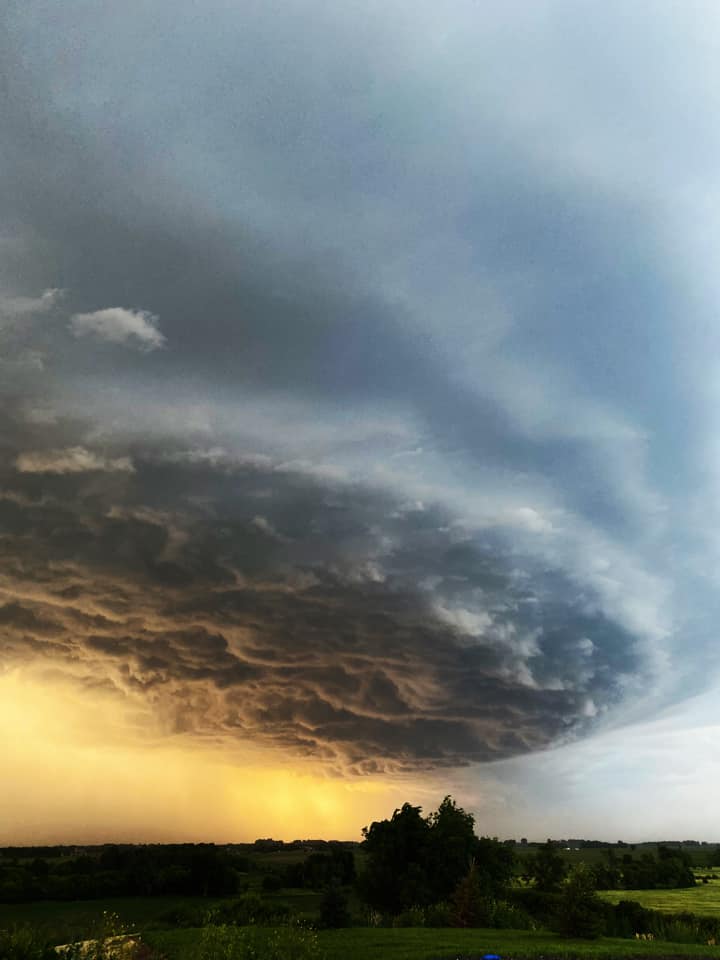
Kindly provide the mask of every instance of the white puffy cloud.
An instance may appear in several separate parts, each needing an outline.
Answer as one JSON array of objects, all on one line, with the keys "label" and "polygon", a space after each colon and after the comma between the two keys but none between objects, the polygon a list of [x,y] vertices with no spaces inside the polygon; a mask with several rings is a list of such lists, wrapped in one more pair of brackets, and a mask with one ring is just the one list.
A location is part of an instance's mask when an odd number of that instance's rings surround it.
[{"label": "white puffy cloud", "polygon": [[108,458],[80,446],[62,449],[23,452],[16,457],[15,464],[18,471],[24,473],[68,474],[96,471],[134,473],[134,468],[130,457]]},{"label": "white puffy cloud", "polygon": [[112,307],[92,312],[74,314],[70,321],[70,329],[76,338],[91,337],[111,343],[137,347],[146,353],[164,346],[166,339],[159,329],[157,316],[147,311],[128,309],[121,307]]}]

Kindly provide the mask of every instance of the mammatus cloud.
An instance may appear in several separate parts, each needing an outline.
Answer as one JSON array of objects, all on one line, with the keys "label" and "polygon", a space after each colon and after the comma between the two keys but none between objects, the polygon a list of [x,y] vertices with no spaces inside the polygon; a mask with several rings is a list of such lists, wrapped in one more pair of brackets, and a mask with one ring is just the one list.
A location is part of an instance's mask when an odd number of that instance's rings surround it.
[{"label": "mammatus cloud", "polygon": [[70,321],[69,328],[76,338],[88,337],[111,343],[132,346],[147,352],[158,349],[165,345],[166,339],[160,331],[157,317],[147,311],[114,307],[91,312],[75,314]]},{"label": "mammatus cloud", "polygon": [[16,469],[21,473],[54,474],[67,474],[100,471],[121,472],[132,473],[134,469],[131,458],[126,456],[115,458],[102,456],[81,446],[69,447],[71,448],[40,451],[31,451],[20,453],[15,460]]}]

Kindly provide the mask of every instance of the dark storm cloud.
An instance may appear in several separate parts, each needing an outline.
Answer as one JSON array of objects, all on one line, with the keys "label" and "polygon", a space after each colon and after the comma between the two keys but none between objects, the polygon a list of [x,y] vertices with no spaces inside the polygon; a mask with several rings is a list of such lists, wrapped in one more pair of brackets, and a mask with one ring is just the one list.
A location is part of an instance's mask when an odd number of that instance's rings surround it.
[{"label": "dark storm cloud", "polygon": [[452,528],[449,517],[437,508],[404,507],[385,494],[353,484],[325,483],[270,463],[208,462],[191,453],[135,449],[132,472],[102,469],[117,456],[88,456],[85,471],[24,472],[13,466],[2,470],[0,612],[4,663],[45,663],[82,683],[106,682],[150,705],[172,730],[225,740],[251,739],[353,771],[394,770],[496,759],[540,748],[583,731],[594,715],[622,697],[621,677],[644,674],[643,654],[624,630],[595,611],[592,597],[527,561],[522,576],[499,536],[482,546]]}]

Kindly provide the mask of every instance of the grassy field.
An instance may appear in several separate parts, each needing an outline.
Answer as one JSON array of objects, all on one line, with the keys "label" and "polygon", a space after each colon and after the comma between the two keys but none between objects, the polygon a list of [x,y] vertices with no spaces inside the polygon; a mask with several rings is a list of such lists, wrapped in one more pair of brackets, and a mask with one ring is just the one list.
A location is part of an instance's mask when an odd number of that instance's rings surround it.
[{"label": "grassy field", "polygon": [[87,937],[98,924],[104,911],[117,914],[125,926],[134,931],[169,926],[162,918],[168,911],[189,907],[205,911],[224,901],[220,899],[172,896],[170,897],[122,898],[82,901],[43,901],[21,904],[0,904],[0,929],[21,925],[29,925],[43,933],[49,939],[59,943]]},{"label": "grassy field", "polygon": [[[436,960],[440,958],[479,957],[488,952],[498,953],[505,958],[534,957],[545,960],[553,958],[587,958],[627,960],[632,957],[720,957],[720,948],[653,941],[642,942],[605,938],[598,941],[563,940],[550,933],[498,930],[392,929],[352,928],[347,930],[325,931],[319,934],[320,946],[326,960]],[[160,950],[171,960],[192,960],[203,931],[192,929],[149,933],[145,939]]]},{"label": "grassy field", "polygon": [[707,884],[700,883],[690,888],[663,890],[630,890],[604,891],[599,895],[613,903],[623,900],[636,900],[645,907],[673,913],[687,911],[704,916],[720,917],[720,880],[710,880]]}]

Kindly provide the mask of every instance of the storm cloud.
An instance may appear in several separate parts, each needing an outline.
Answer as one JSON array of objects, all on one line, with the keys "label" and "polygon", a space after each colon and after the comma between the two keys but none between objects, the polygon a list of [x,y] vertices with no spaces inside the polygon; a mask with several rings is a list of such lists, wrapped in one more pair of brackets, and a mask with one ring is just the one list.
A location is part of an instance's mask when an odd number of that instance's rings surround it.
[{"label": "storm cloud", "polygon": [[[684,105],[705,92],[715,63],[693,17],[662,3],[650,22],[622,4],[456,4],[441,16],[434,4],[311,5],[291,3],[113,5],[27,2],[6,5],[0,28],[4,67],[0,332],[0,658],[139,702],[173,733],[226,744],[253,742],[348,773],[402,772],[504,759],[592,734],[679,700],[715,681],[716,458],[711,429],[715,291],[705,264],[698,183],[709,189],[717,135]],[[667,82],[663,65],[671,49],[683,60],[681,92]]]},{"label": "storm cloud", "polygon": [[572,737],[624,696],[626,683],[639,681],[649,668],[641,651],[625,628],[603,615],[592,591],[513,553],[503,537],[490,531],[482,543],[439,508],[400,502],[384,493],[348,481],[328,481],[265,459],[237,461],[227,455],[135,449],[133,472],[112,468],[127,458],[49,453],[18,456],[15,469],[4,472],[0,506],[4,559],[0,587],[3,658],[7,665],[31,662],[35,669],[64,672],[82,685],[104,682],[119,693],[149,703],[171,732],[269,744],[349,772],[395,771],[499,759]]}]

